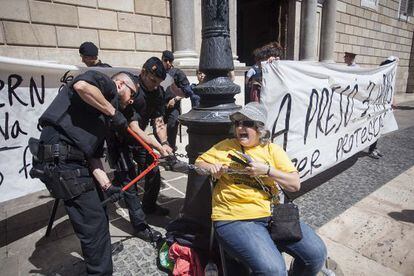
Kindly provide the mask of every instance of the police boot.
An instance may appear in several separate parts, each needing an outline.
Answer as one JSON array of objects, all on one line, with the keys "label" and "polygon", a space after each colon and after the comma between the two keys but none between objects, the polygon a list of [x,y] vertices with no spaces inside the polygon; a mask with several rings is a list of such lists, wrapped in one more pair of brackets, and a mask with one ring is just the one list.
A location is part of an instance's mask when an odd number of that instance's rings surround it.
[{"label": "police boot", "polygon": [[160,232],[152,228],[147,224],[145,224],[144,228],[141,230],[135,230],[134,236],[135,236],[145,241],[153,243],[156,243],[162,236]]}]

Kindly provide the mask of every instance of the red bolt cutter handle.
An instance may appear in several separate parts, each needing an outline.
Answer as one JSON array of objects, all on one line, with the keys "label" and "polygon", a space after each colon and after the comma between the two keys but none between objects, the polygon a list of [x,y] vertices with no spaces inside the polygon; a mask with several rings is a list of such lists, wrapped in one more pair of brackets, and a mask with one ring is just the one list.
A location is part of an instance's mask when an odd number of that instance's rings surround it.
[{"label": "red bolt cutter handle", "polygon": [[[141,179],[154,168],[159,164],[159,155],[155,154],[151,147],[140,137],[129,127],[128,126],[127,130],[129,133],[131,135],[145,148],[154,159],[152,163],[143,171],[126,185],[122,188],[122,192],[127,190],[133,185]],[[106,205],[110,200],[109,198],[102,202],[102,205]]]}]

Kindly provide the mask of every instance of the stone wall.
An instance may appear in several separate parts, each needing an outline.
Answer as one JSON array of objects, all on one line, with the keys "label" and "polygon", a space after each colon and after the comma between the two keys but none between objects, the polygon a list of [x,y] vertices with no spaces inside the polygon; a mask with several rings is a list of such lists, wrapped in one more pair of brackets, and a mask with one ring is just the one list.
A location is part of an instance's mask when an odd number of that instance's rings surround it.
[{"label": "stone wall", "polygon": [[[412,48],[414,24],[414,18],[410,17],[403,19],[399,19],[398,13],[399,7],[399,0],[379,0],[379,4],[375,9],[361,6],[362,0],[338,0],[337,8],[336,42],[335,46],[336,62],[343,62],[343,56],[345,51],[352,52],[357,54],[356,61],[361,67],[368,67],[377,66],[390,55],[396,56],[400,58],[397,78],[396,93],[414,93],[414,84],[413,77],[408,75],[414,73],[413,63],[410,67],[410,59],[414,60],[412,53]],[[410,83],[407,79],[411,79]]]},{"label": "stone wall", "polygon": [[25,0],[0,0],[0,55],[11,57],[55,61],[59,63],[77,65],[82,64],[78,52],[79,45],[85,41],[92,41],[100,48],[99,59],[114,66],[141,67],[146,59],[153,55],[160,57],[163,50],[171,48],[171,29],[170,0],[51,0],[47,1]]}]

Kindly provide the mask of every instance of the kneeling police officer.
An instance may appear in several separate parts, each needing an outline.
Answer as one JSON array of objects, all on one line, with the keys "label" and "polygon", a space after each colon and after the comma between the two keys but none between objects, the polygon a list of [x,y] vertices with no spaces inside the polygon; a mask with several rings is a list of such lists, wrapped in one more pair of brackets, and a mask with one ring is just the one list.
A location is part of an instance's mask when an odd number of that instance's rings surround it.
[{"label": "kneeling police officer", "polygon": [[[33,156],[33,167],[31,171],[31,176],[40,178],[54,197],[64,200],[64,204],[75,232],[81,242],[82,252],[86,263],[87,273],[91,275],[112,275],[113,270],[112,263],[108,219],[98,194],[102,190],[114,201],[119,200],[123,194],[120,187],[113,186],[103,168],[101,159],[106,132],[110,129],[125,130],[127,126],[127,120],[117,108],[132,103],[132,99],[137,90],[133,75],[127,72],[121,72],[114,75],[112,79],[97,71],[88,71],[76,77],[71,83],[63,87],[51,104],[39,119],[39,123],[42,127],[41,135],[39,140],[31,138],[29,144]],[[95,182],[101,187],[96,189]]]}]

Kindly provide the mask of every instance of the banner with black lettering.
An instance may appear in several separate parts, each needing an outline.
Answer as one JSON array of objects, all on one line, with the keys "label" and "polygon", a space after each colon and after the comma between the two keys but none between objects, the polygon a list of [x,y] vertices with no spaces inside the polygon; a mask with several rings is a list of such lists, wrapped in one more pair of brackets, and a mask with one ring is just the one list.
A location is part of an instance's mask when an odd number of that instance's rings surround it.
[{"label": "banner with black lettering", "polygon": [[391,107],[394,92],[397,62],[370,69],[340,65],[314,62],[290,61],[275,61],[271,63],[263,63],[263,85],[261,93],[261,99],[268,111],[267,127],[271,132],[273,142],[283,146],[299,171],[302,180],[309,178],[327,169],[361,151],[376,141],[381,135],[398,129]]},{"label": "banner with black lettering", "polygon": [[62,86],[69,82],[78,74],[88,70],[95,70],[100,71],[110,76],[118,71],[127,70],[137,74],[139,70],[128,68],[117,68],[79,67],[71,65],[64,65],[45,62],[4,57],[0,57],[0,202],[19,197],[37,191],[45,189],[45,185],[37,179],[31,179],[29,175],[32,156],[28,149],[28,139],[32,137],[39,138],[41,129],[38,125],[38,119],[55,97]]}]

